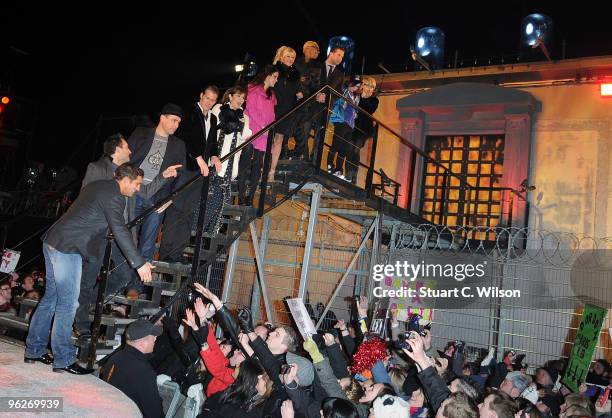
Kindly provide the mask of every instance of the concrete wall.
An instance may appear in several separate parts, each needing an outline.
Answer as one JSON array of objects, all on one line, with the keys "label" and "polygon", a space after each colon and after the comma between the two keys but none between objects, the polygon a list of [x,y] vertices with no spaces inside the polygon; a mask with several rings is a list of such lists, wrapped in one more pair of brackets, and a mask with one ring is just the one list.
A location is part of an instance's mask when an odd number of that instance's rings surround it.
[{"label": "concrete wall", "polygon": [[[599,84],[581,84],[523,88],[543,104],[541,112],[534,117],[529,182],[538,188],[530,194],[531,212],[528,226],[534,228],[583,234],[598,238],[612,236],[612,205],[612,99],[600,97]],[[395,102],[407,95],[380,96],[380,105],[375,116],[397,132],[403,132]],[[377,154],[377,168],[382,167],[392,177],[399,175],[405,168],[396,166],[397,154],[381,152],[380,147]],[[390,133],[383,129],[379,134],[379,143],[389,144],[395,141]]]}]

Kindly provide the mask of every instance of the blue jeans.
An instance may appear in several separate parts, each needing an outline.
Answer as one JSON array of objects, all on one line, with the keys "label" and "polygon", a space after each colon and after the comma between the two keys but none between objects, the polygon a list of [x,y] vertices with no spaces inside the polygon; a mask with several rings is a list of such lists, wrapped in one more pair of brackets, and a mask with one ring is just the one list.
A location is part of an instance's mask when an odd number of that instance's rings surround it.
[{"label": "blue jeans", "polygon": [[[140,225],[138,244],[138,248],[141,254],[146,261],[151,261],[155,252],[155,242],[160,230],[163,218],[163,213],[151,212]],[[139,216],[147,209],[155,205],[150,199],[145,199],[135,194],[135,217]],[[132,270],[132,280],[128,285],[128,289],[134,289],[142,294],[143,286],[135,270]]]},{"label": "blue jeans", "polygon": [[[150,261],[152,260],[155,250],[155,242],[161,226],[163,215],[156,212],[153,212],[146,217],[140,226],[138,245],[140,252],[145,260]],[[138,195],[136,195],[135,212],[136,217],[140,216],[144,211],[154,205],[152,201],[148,199],[144,199]]]},{"label": "blue jeans", "polygon": [[49,340],[49,333],[51,329],[51,346],[54,357],[53,367],[62,368],[72,364],[76,361],[76,347],[71,343],[72,326],[78,305],[78,299],[80,287],[82,267],[81,254],[65,254],[46,244],[43,244],[46,272],[45,292],[31,319],[26,344],[26,357],[33,358],[38,358],[46,353]]}]

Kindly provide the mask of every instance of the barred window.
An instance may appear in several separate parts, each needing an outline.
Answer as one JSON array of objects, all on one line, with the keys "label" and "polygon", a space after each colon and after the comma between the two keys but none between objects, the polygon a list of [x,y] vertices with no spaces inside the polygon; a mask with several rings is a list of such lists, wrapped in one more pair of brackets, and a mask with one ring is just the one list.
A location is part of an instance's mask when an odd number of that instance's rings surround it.
[{"label": "barred window", "polygon": [[[445,183],[444,169],[430,162],[423,167],[423,182],[421,204],[421,216],[433,224],[452,226],[472,226],[497,227],[500,221],[502,205],[502,191],[498,190],[503,170],[504,150],[505,140],[504,135],[465,135],[461,136],[427,136],[425,151],[434,160],[454,173],[465,177],[472,188],[469,188],[456,177],[449,176]],[[491,232],[480,232],[471,237],[476,239],[495,240],[495,234]],[[446,199],[442,198],[447,187]]]}]

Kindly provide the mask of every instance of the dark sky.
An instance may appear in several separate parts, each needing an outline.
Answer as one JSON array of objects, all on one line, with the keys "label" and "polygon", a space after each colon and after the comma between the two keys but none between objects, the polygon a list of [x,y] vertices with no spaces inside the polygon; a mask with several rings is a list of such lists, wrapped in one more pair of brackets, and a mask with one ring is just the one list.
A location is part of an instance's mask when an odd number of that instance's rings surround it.
[{"label": "dark sky", "polygon": [[300,52],[303,41],[311,39],[323,42],[335,35],[351,36],[357,45],[354,69],[361,69],[362,56],[366,57],[366,73],[381,73],[375,66],[380,61],[392,72],[400,72],[413,63],[409,59],[409,45],[414,43],[415,31],[422,26],[439,26],[446,33],[446,56],[452,56],[458,49],[460,61],[471,62],[478,56],[480,66],[490,56],[497,62],[502,55],[514,56],[518,55],[520,22],[525,15],[536,12],[548,14],[554,20],[555,32],[551,52],[554,58],[561,58],[561,40],[566,39],[568,57],[612,54],[612,39],[609,28],[609,16],[586,3],[572,7],[560,1],[548,2],[489,1],[485,2],[451,1],[375,1],[350,7],[348,2],[290,0],[271,2],[205,1],[145,3],[139,6],[128,0],[121,2],[81,2],[70,5],[53,2],[38,4],[27,2],[3,7],[0,46],[2,89],[10,85],[13,95],[34,100],[39,109],[31,156],[58,165],[65,163],[82,164],[93,152],[77,153],[72,151],[94,147],[87,135],[94,127],[98,117],[157,111],[166,102],[184,103],[195,99],[200,88],[211,82],[227,87],[234,80],[233,65],[240,62],[247,51],[253,54],[259,63],[270,61],[277,47],[286,43]]}]

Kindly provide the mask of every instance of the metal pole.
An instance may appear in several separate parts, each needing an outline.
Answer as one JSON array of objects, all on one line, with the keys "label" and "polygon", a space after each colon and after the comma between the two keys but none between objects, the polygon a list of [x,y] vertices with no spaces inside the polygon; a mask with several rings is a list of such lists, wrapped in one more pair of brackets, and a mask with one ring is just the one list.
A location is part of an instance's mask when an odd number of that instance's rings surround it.
[{"label": "metal pole", "polygon": [[[271,219],[267,214],[263,219],[264,222],[262,230],[262,236],[260,242],[259,252],[262,263],[263,264],[262,269],[265,268],[265,255],[267,247],[270,225]],[[261,294],[259,286],[254,285],[251,299],[251,310],[253,318],[260,318],[260,302]]]},{"label": "metal pole", "polygon": [[348,276],[359,256],[361,252],[364,248],[372,232],[377,227],[378,223],[378,216],[371,225],[368,231],[362,240],[362,241],[345,272],[342,276],[331,297],[329,301],[321,315],[316,325],[316,329],[318,329],[323,321],[327,312],[328,312],[334,300],[342,287],[345,280]]},{"label": "metal pole", "polygon": [[100,273],[100,281],[98,284],[98,293],[95,308],[92,337],[89,348],[88,362],[87,363],[88,368],[93,368],[96,358],[96,352],[97,344],[100,334],[100,329],[102,316],[104,305],[104,296],[106,289],[107,281],[110,269],[111,261],[113,237],[111,232],[107,237],[107,241],[103,263]]},{"label": "metal pole", "polygon": [[264,301],[264,304],[266,312],[267,320],[274,323],[274,314],[271,308],[267,287],[265,279],[262,261],[258,250],[259,246],[257,237],[257,233],[255,227],[255,220],[249,224],[249,226],[252,238],[253,247],[255,250],[255,254],[256,264],[259,282]]},{"label": "metal pole", "polygon": [[368,283],[368,295],[372,295],[373,284],[373,280],[371,279],[373,274],[374,265],[378,263],[379,252],[380,240],[382,217],[382,212],[379,212],[373,223],[375,226],[375,230],[373,242],[372,254],[370,262],[370,271]]},{"label": "metal pole", "polygon": [[322,186],[320,184],[316,184],[312,192],[308,226],[302,267],[298,294],[298,298],[304,298],[308,287],[308,277],[310,260],[314,239],[315,229],[322,190]]},{"label": "metal pole", "polygon": [[233,279],[237,257],[239,244],[239,237],[231,245],[229,250],[228,257],[226,263],[226,268],[222,291],[221,300],[224,304],[228,300],[232,287]]}]

